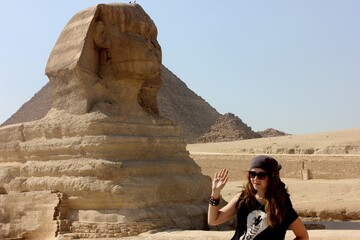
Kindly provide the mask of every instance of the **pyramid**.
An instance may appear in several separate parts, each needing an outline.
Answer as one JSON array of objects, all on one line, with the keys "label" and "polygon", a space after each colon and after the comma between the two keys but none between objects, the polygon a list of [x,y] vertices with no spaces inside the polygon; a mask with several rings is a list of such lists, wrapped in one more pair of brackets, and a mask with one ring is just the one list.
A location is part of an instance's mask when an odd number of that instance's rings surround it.
[{"label": "pyramid", "polygon": [[289,134],[272,128],[267,128],[269,129],[266,129],[262,131],[258,131],[257,133],[259,133],[263,138],[270,137],[275,137],[289,135]]},{"label": "pyramid", "polygon": [[218,142],[235,141],[239,140],[257,138],[261,138],[261,135],[253,131],[252,131],[251,127],[247,126],[240,118],[231,113],[226,113],[218,119],[214,125],[202,136],[198,138],[198,142],[202,143],[211,142]]}]

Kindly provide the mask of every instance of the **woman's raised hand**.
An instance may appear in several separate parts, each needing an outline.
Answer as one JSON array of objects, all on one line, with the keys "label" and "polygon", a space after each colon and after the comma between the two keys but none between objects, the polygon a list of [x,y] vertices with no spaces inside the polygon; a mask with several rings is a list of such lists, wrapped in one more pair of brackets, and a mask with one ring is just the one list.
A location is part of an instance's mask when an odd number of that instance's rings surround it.
[{"label": "woman's raised hand", "polygon": [[223,188],[226,184],[228,180],[228,174],[229,170],[225,169],[221,169],[221,170],[216,173],[215,174],[212,183],[212,195],[215,199],[216,198],[220,197],[220,193]]}]

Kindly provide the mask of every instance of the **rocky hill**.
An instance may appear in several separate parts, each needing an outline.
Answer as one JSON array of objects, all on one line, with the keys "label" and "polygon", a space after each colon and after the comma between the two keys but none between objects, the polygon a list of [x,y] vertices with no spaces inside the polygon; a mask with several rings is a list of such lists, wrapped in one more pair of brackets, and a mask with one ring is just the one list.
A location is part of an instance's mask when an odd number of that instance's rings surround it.
[{"label": "rocky hill", "polygon": [[204,143],[209,142],[224,142],[256,138],[261,138],[261,135],[253,131],[252,131],[251,127],[247,126],[240,118],[231,113],[226,113],[218,119],[214,125],[202,136],[198,138],[198,142]]},{"label": "rocky hill", "polygon": [[265,138],[268,137],[275,137],[288,135],[290,135],[286,133],[272,128],[269,128],[263,131],[258,131],[257,133],[261,135],[261,136]]},{"label": "rocky hill", "polygon": [[[190,89],[189,89],[185,83],[164,66],[161,69],[163,83],[158,96],[158,106],[161,115],[177,123],[182,129],[184,138],[187,143],[194,143],[198,137],[204,134],[216,121],[221,115],[212,106]],[[2,126],[41,119],[47,114],[51,107],[52,101],[50,84],[48,83],[40,90],[27,102],[21,106],[19,110],[15,113],[0,126]]]}]

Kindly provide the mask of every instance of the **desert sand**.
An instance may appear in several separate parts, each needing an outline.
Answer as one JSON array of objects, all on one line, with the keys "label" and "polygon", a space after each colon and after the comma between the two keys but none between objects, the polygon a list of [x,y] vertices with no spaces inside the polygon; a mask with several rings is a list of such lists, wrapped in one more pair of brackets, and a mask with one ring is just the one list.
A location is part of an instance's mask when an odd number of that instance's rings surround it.
[{"label": "desert sand", "polygon": [[[309,230],[310,240],[321,240],[325,239],[360,240],[360,219],[349,221],[342,221],[331,219],[332,215],[337,215],[347,213],[359,214],[360,208],[360,202],[358,198],[360,195],[360,178],[358,179],[328,180],[318,179],[307,180],[291,179],[282,179],[288,187],[294,207],[301,215],[311,211],[321,212],[322,220],[327,219],[327,222],[313,222],[318,219],[302,217],[302,220],[307,224],[319,224],[327,229]],[[123,238],[130,240],[163,240],[167,239],[180,240],[229,240],[235,231],[216,231],[168,230],[170,231],[152,232],[147,232],[135,237]],[[232,181],[227,184],[222,192],[223,198],[228,201],[240,190],[243,183],[240,181]],[[286,240],[294,239],[294,234],[289,230],[286,235]]]},{"label": "desert sand", "polygon": [[[360,240],[360,175],[359,178],[330,180],[328,179],[316,179],[304,180],[292,178],[282,178],[287,186],[294,206],[304,222],[310,226],[315,226],[323,229],[309,230],[309,235],[311,240],[335,239],[350,240]],[[282,148],[293,148],[297,146],[304,149],[308,148],[312,148],[321,150],[333,146],[353,146],[353,149],[357,149],[360,144],[360,129],[352,129],[343,131],[314,134],[294,135],[281,137],[229,142],[200,144],[191,144],[186,146],[190,153],[212,153],[221,154],[238,153],[240,149],[262,149],[268,146],[279,146]],[[160,240],[164,239],[185,240],[201,239],[208,240],[223,240],[231,238],[234,231],[209,231],[174,230],[155,233],[144,233],[134,237],[124,238],[131,240],[148,240],[153,239]],[[240,191],[243,184],[242,181],[230,181],[222,191],[223,198],[228,201],[234,196],[236,192]],[[286,240],[294,239],[295,235],[289,230],[286,236]],[[350,154],[360,157],[359,153],[355,152]],[[339,163],[339,170],[342,164]]]},{"label": "desert sand", "polygon": [[[282,179],[287,186],[294,207],[302,218],[311,221],[321,221],[360,220],[360,203],[359,199],[360,193],[360,178],[358,179],[326,180],[322,179],[301,180],[299,179]],[[241,181],[228,182],[228,183],[223,190],[222,195],[224,199],[228,201],[233,197],[236,192],[240,191],[243,184]]]},{"label": "desert sand", "polygon": [[[170,231],[155,233],[143,233],[136,237],[132,237],[122,238],[125,240],[170,240],[168,239],[175,240],[229,240],[233,235],[233,231],[222,231],[224,232],[216,231],[178,231],[174,230]],[[346,240],[360,240],[360,230],[309,230],[309,236],[311,240],[339,240],[337,239]],[[295,237],[291,231],[287,232],[285,240],[295,239]]]},{"label": "desert sand", "polygon": [[[288,188],[294,207],[302,217],[301,218],[305,223],[311,227],[316,225],[316,228],[326,228],[324,229],[317,229],[308,231],[311,240],[330,240],[334,239],[351,240],[360,240],[360,203],[359,199],[360,193],[360,178],[356,179],[327,180],[323,179],[304,180],[289,178],[282,178]],[[158,232],[149,232],[141,234],[139,236],[124,238],[130,240],[163,240],[167,239],[178,240],[229,240],[235,231],[209,231],[187,230],[169,230]],[[240,190],[243,185],[243,181],[230,181],[225,187],[222,192],[223,197],[227,202]],[[286,235],[286,240],[294,239],[295,237],[290,229]],[[320,215],[321,219],[317,217],[310,217],[313,215]],[[354,218],[350,221],[345,221],[348,218]],[[339,219],[343,215],[344,221]]]},{"label": "desert sand", "polygon": [[[351,154],[360,155],[360,128],[352,129],[329,132],[324,132],[312,134],[301,134],[267,138],[263,138],[251,139],[227,142],[206,143],[190,144],[187,145],[187,149],[192,153],[238,153],[251,153],[248,151],[264,153],[264,149],[313,149],[315,154]],[[346,147],[347,152],[344,151]]]},{"label": "desert sand", "polygon": [[[299,215],[312,221],[317,220],[327,221],[338,220],[353,220],[360,221],[360,203],[359,199],[360,193],[360,173],[356,173],[358,177],[347,179],[316,179],[304,180],[292,178],[284,178],[282,179],[288,187],[294,207],[299,213]],[[338,146],[352,146],[352,149],[358,149],[360,145],[360,129],[351,129],[347,130],[312,134],[291,135],[287,136],[227,142],[200,144],[187,144],[187,150],[192,154],[233,154],[245,154],[239,153],[239,149],[262,149],[275,145],[280,147],[289,149],[294,147],[301,148],[327,149]],[[223,191],[223,199],[230,200],[234,193],[240,190],[243,183],[240,181],[231,181],[227,185]],[[360,154],[355,151],[351,154],[342,154],[342,157],[355,156],[356,165],[360,164]],[[346,172],[346,166],[342,165],[340,159],[337,169],[331,169],[331,171]],[[236,172],[231,172],[231,165],[227,165],[230,171],[230,181],[232,175],[240,174]],[[205,168],[210,168],[206,163],[201,166],[203,172],[207,172]],[[311,156],[319,156],[316,153]],[[324,171],[327,166],[323,165]]]}]

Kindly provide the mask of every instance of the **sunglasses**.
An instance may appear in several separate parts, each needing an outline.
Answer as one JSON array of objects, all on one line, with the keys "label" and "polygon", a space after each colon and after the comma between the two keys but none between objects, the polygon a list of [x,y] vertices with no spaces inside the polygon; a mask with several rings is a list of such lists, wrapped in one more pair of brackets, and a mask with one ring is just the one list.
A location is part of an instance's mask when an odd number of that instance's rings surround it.
[{"label": "sunglasses", "polygon": [[254,171],[249,171],[249,177],[254,179],[256,177],[258,178],[256,179],[263,180],[269,175],[265,172],[258,172],[258,173]]}]

